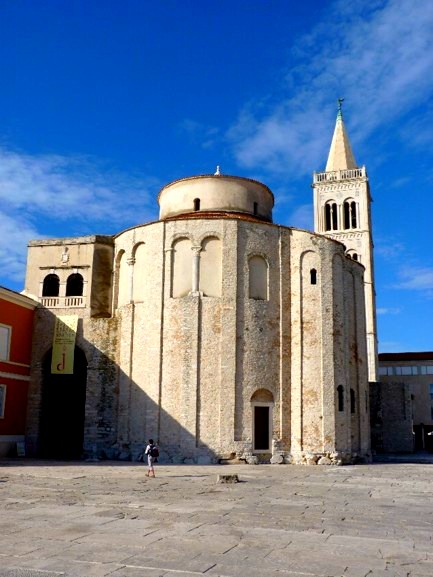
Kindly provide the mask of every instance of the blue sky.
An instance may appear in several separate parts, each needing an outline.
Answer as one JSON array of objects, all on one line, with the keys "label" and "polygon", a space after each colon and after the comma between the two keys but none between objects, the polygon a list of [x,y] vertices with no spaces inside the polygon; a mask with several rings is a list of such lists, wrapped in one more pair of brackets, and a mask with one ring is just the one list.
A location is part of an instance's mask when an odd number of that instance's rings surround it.
[{"label": "blue sky", "polygon": [[3,0],[0,5],[0,68],[3,82],[0,92],[0,284],[18,290],[23,289],[27,241],[39,237],[113,234],[131,225],[157,218],[156,196],[161,186],[174,179],[195,174],[213,173],[218,163],[224,173],[257,178],[270,186],[277,198],[273,221],[312,230],[312,172],[324,169],[335,122],[337,97],[343,96],[345,121],[358,165],[366,164],[372,188],[375,263],[380,351],[433,350],[433,242],[432,223],[433,153],[433,3],[429,0],[304,0],[300,2],[285,0],[69,0]]}]

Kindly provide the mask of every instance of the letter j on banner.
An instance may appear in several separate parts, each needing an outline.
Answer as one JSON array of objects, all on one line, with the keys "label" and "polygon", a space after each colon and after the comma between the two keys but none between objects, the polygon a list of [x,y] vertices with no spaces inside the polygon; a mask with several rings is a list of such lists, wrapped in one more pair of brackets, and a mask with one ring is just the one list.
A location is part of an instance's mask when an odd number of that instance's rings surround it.
[{"label": "letter j on banner", "polygon": [[60,316],[56,318],[53,341],[51,372],[53,374],[73,374],[74,359],[74,355],[78,318],[76,315],[70,316]]}]

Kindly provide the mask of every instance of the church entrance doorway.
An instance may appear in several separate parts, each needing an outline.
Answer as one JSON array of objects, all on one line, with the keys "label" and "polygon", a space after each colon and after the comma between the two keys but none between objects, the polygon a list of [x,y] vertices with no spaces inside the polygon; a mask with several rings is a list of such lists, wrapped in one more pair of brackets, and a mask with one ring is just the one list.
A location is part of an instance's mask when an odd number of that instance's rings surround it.
[{"label": "church entrance doorway", "polygon": [[271,422],[270,416],[271,408],[269,405],[259,405],[257,404],[253,406],[254,412],[253,420],[254,420],[253,450],[257,452],[271,452],[270,424]]},{"label": "church entrance doorway", "polygon": [[87,360],[82,350],[75,346],[74,361],[74,373],[70,375],[63,375],[51,374],[51,362],[52,350],[46,355],[43,365],[43,375],[39,447],[39,455],[44,458],[61,459],[81,459],[83,448],[86,388],[87,374]]}]

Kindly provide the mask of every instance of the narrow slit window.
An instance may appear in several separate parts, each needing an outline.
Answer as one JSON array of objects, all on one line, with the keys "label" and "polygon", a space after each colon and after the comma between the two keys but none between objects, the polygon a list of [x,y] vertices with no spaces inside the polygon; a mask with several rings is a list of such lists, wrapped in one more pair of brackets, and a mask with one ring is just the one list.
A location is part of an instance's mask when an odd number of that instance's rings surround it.
[{"label": "narrow slit window", "polygon": [[339,385],[337,388],[338,404],[338,410],[339,412],[343,412],[344,410],[344,390],[342,385]]},{"label": "narrow slit window", "polygon": [[310,271],[310,281],[311,285],[316,285],[317,283],[317,270],[313,268]]},{"label": "narrow slit window", "polygon": [[356,207],[356,203],[353,201],[352,201],[350,206],[351,210],[351,228],[357,228],[357,220]]},{"label": "narrow slit window", "polygon": [[254,215],[258,215],[258,203],[256,202],[254,202],[253,207],[253,213]]},{"label": "narrow slit window", "polygon": [[200,200],[201,199],[197,198],[193,200],[194,204],[194,211],[200,211]]},{"label": "narrow slit window", "polygon": [[351,414],[355,414],[356,410],[356,404],[355,391],[352,389],[350,389],[350,408]]}]

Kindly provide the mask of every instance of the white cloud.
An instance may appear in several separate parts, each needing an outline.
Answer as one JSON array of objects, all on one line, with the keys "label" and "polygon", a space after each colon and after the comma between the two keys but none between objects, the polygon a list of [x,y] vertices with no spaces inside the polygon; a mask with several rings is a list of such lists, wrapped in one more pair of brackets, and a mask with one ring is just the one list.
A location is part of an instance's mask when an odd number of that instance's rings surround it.
[{"label": "white cloud", "polygon": [[30,224],[24,220],[17,217],[10,217],[0,212],[0,261],[2,270],[1,275],[15,282],[23,281],[28,240],[37,238],[40,236],[35,228]]},{"label": "white cloud", "polygon": [[377,315],[395,315],[400,314],[402,308],[394,307],[389,308],[385,307],[378,307],[376,310]]},{"label": "white cloud", "polygon": [[37,156],[0,149],[0,200],[3,211],[17,211],[32,214],[36,212],[61,220],[79,218],[88,221],[111,221],[120,223],[136,217],[140,212],[146,217],[151,198],[149,187],[157,184],[149,179],[126,176],[98,165],[83,157],[65,157],[54,155]]},{"label": "white cloud", "polygon": [[266,94],[257,104],[249,103],[228,135],[232,141],[238,162],[247,168],[258,164],[275,173],[295,171],[304,174],[310,172],[312,168],[323,169],[330,140],[331,114],[336,114],[332,103],[340,96],[345,96],[350,112],[351,134],[358,140],[365,139],[378,125],[386,125],[410,110],[427,102],[433,93],[433,49],[433,3],[426,0],[394,0],[371,2],[338,0],[328,11],[328,19],[320,24],[293,48],[291,67],[286,75],[286,87],[272,104],[264,104]]},{"label": "white cloud", "polygon": [[43,155],[35,156],[1,148],[0,153],[0,247],[1,277],[3,282],[23,280],[28,240],[51,236],[56,228],[61,230],[60,236],[77,236],[95,232],[112,234],[123,228],[156,217],[156,197],[159,186],[156,180],[139,176],[124,175],[88,158],[78,157],[64,157],[57,155]]},{"label": "white cloud", "polygon": [[396,286],[396,288],[413,290],[432,291],[433,289],[433,268],[407,267],[400,271],[401,281]]}]

